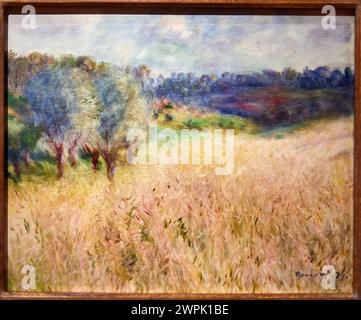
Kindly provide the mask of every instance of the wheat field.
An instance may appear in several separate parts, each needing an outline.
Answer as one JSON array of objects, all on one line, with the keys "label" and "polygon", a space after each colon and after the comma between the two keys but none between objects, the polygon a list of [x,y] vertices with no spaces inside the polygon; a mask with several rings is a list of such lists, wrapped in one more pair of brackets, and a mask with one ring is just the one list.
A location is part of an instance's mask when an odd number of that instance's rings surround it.
[{"label": "wheat field", "polygon": [[297,277],[296,272],[312,273],[320,272],[323,265],[332,265],[343,275],[337,282],[336,292],[352,292],[352,203],[353,181],[353,117],[330,120],[320,120],[281,136],[269,135],[265,136],[237,133],[235,140],[235,166],[233,174],[226,176],[214,175],[214,167],[205,165],[141,166],[126,165],[119,167],[113,183],[109,183],[103,173],[93,173],[90,167],[80,163],[76,169],[66,168],[65,179],[59,180],[25,176],[17,185],[9,179],[8,192],[8,248],[9,290],[21,292],[22,266],[32,264],[36,271],[36,291],[64,292],[185,293],[278,293],[323,292],[319,277]]}]

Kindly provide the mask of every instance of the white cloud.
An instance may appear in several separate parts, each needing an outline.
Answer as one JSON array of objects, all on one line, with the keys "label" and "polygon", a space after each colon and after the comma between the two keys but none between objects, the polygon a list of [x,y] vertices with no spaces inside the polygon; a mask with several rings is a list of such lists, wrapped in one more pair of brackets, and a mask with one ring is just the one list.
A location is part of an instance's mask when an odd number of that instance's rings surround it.
[{"label": "white cloud", "polygon": [[165,15],[160,17],[160,18],[156,20],[155,26],[159,28],[160,32],[160,36],[171,38],[189,39],[192,36],[193,32],[191,29],[185,16],[167,16]]}]

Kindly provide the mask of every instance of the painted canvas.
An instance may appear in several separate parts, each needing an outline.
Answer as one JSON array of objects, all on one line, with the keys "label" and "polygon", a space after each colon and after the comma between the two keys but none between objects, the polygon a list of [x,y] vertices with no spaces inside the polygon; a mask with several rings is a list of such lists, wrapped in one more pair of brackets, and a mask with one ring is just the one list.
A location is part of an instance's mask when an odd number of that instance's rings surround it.
[{"label": "painted canvas", "polygon": [[9,15],[8,28],[7,140],[8,286],[10,291],[73,292],[164,293],[352,293],[353,168],[354,17],[337,16],[335,28],[324,28],[321,16],[198,15],[37,15],[34,26],[25,27],[23,15]]}]

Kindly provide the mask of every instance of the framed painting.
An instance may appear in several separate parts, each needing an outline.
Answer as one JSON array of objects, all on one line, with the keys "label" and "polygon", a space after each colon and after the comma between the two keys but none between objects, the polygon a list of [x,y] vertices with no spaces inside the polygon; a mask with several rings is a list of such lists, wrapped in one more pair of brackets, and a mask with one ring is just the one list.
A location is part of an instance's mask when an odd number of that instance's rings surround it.
[{"label": "framed painting", "polygon": [[2,1],[1,6],[1,186],[1,210],[0,287],[2,299],[40,298],[168,299],[285,298],[359,299],[360,291],[360,78],[361,1],[192,1],[112,1],[104,5],[94,1],[30,1]]}]

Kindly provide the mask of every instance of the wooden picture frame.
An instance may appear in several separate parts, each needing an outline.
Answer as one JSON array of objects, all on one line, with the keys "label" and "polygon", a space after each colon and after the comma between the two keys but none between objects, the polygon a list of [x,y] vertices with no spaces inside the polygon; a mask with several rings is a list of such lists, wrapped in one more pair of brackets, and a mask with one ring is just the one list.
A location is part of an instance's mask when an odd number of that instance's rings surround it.
[{"label": "wooden picture frame", "polygon": [[[43,0],[21,0],[17,1],[7,0],[1,0],[0,5],[0,130],[0,165],[2,169],[0,173],[0,182],[1,186],[0,201],[0,299],[142,299],[208,299],[217,300],[230,299],[234,300],[243,299],[361,299],[361,0],[214,0],[179,0],[175,1],[163,0],[109,0],[105,2],[100,2],[96,0],[55,0],[51,1]],[[5,166],[6,162],[6,139],[5,134],[6,120],[6,99],[5,95],[7,63],[7,14],[12,13],[21,13],[21,7],[27,4],[35,5],[38,14],[45,13],[104,13],[195,14],[268,14],[281,14],[321,15],[321,8],[325,5],[334,5],[338,14],[355,16],[355,75],[354,124],[354,186],[353,255],[353,294],[320,293],[264,294],[201,294],[195,293],[189,294],[179,293],[133,294],[111,293],[71,293],[7,292],[7,194]]]}]

